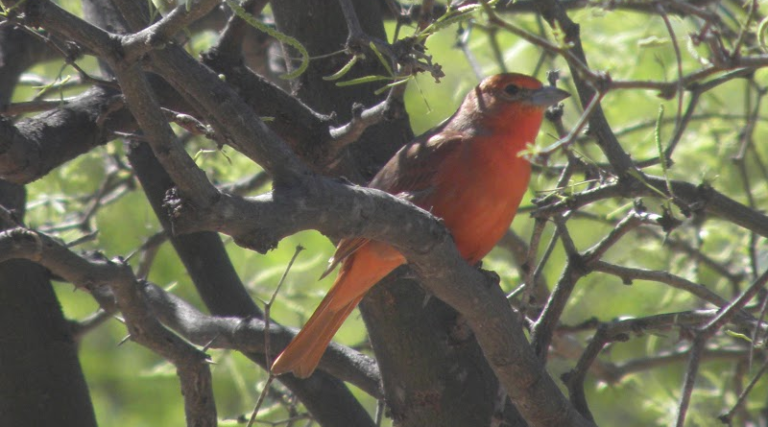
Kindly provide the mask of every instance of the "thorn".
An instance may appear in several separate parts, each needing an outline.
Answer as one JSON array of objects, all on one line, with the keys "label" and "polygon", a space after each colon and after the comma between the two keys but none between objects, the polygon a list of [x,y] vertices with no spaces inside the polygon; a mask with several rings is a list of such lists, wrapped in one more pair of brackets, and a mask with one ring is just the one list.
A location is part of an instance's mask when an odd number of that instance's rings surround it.
[{"label": "thorn", "polygon": [[202,351],[205,352],[207,352],[216,339],[222,334],[218,333],[213,337],[213,338],[202,347]]},{"label": "thorn", "polygon": [[126,342],[131,339],[131,335],[129,334],[123,338],[117,345],[119,347],[123,345]]},{"label": "thorn", "polygon": [[422,308],[425,308],[431,299],[432,297],[432,295],[428,293],[426,293],[424,299],[422,303]]}]

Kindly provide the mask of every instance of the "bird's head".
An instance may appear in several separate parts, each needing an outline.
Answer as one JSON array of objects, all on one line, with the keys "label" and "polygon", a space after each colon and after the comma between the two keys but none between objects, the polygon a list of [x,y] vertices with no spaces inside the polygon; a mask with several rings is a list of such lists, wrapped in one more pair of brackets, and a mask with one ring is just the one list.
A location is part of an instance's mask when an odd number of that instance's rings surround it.
[{"label": "bird's head", "polygon": [[474,90],[474,96],[467,96],[474,99],[475,107],[479,112],[502,116],[508,114],[542,112],[548,107],[554,105],[570,96],[568,92],[552,86],[543,86],[541,82],[534,77],[515,73],[504,73],[485,78]]},{"label": "bird's head", "polygon": [[502,73],[485,78],[481,83],[468,93],[457,114],[453,117],[449,126],[458,130],[471,131],[476,134],[484,134],[503,135],[527,143],[532,142],[539,130],[546,108],[556,104],[571,95],[566,92],[553,86],[545,86],[536,78],[522,74],[512,73]]}]

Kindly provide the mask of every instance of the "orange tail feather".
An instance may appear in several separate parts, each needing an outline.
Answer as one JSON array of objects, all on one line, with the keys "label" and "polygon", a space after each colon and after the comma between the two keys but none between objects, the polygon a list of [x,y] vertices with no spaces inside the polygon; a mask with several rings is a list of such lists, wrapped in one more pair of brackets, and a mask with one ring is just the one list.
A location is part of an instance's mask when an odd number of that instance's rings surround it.
[{"label": "orange tail feather", "polygon": [[277,358],[270,369],[277,375],[293,371],[296,377],[305,378],[313,373],[332,338],[369,289],[398,266],[404,262],[403,256],[389,246],[371,241],[345,260],[337,278],[326,296],[303,328]]},{"label": "orange tail feather", "polygon": [[313,373],[319,363],[321,358],[333,337],[346,319],[362,298],[362,296],[339,310],[334,310],[327,307],[323,310],[316,311],[307,323],[274,362],[271,369],[273,373],[277,375],[292,371],[298,378],[307,378]]}]

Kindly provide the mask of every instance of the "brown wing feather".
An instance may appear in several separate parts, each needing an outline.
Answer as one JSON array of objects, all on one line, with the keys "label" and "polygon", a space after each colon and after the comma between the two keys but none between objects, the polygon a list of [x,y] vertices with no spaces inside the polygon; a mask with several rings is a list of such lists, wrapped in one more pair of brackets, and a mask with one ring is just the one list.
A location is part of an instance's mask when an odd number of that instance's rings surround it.
[{"label": "brown wing feather", "polygon": [[[368,186],[381,190],[405,199],[424,208],[430,207],[421,205],[431,192],[433,179],[444,159],[452,154],[459,146],[464,137],[460,134],[437,134],[443,130],[445,124],[443,124],[427,134],[422,135],[411,143],[398,151],[373,179]],[[369,239],[364,238],[342,239],[338,245],[335,253],[329,262],[329,266],[322,275],[321,279],[329,274],[339,264],[367,243]]]},{"label": "brown wing feather", "polygon": [[438,171],[444,159],[452,154],[457,149],[464,138],[461,134],[444,134],[430,135],[426,138],[421,137],[399,151],[382,169],[374,178],[368,187],[379,189],[401,197],[401,193],[419,193],[429,189],[433,184],[433,178]]},{"label": "brown wing feather", "polygon": [[329,265],[320,277],[319,280],[324,278],[337,267],[336,266],[368,242],[370,239],[362,238],[355,238],[351,239],[344,239],[340,241],[333,256],[329,261]]}]

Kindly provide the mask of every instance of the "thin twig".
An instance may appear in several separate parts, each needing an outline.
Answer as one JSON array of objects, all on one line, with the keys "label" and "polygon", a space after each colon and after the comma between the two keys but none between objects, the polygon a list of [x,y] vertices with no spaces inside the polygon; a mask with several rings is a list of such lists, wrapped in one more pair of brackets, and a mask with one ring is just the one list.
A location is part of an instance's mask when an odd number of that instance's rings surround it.
[{"label": "thin twig", "polygon": [[268,391],[276,376],[271,371],[270,327],[270,314],[271,308],[291,268],[299,254],[305,247],[298,245],[282,276],[281,277],[269,301],[265,303],[264,314],[265,328],[264,341],[266,366],[270,368],[269,376],[258,398],[250,417],[247,427],[252,427],[256,421],[256,417],[266,397]]},{"label": "thin twig", "polygon": [[768,283],[768,269],[757,279],[740,295],[735,299],[726,307],[719,312],[717,316],[700,329],[696,333],[690,353],[689,361],[681,394],[681,398],[678,409],[678,414],[676,426],[683,427],[690,403],[691,396],[695,383],[700,363],[702,353],[708,340],[730,319],[739,311],[743,308],[746,303],[754,297],[754,295]]}]

